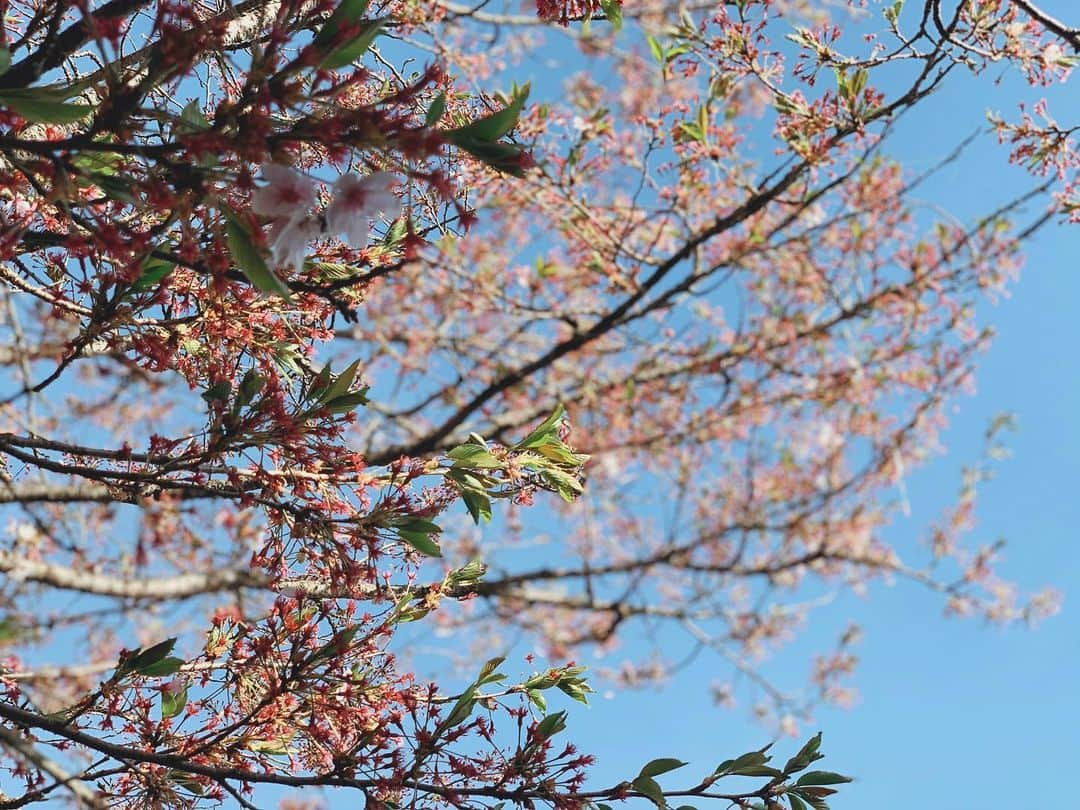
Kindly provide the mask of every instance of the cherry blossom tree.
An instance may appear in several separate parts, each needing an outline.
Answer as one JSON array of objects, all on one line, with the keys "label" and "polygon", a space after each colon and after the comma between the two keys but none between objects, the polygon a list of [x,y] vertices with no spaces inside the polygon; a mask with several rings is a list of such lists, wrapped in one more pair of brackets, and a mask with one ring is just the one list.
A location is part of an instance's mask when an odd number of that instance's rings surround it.
[{"label": "cherry blossom tree", "polygon": [[[711,771],[668,758],[626,765],[626,781],[607,786],[587,781],[592,757],[572,745],[572,705],[592,692],[582,661],[600,651],[621,662],[598,674],[626,686],[666,676],[674,638],[687,639],[757,685],[762,717],[790,731],[816,700],[845,701],[855,626],[814,662],[809,699],[795,697],[760,661],[809,621],[815,594],[908,577],[944,599],[946,610],[1010,622],[1052,613],[1053,593],[1023,598],[993,571],[997,549],[965,540],[988,459],[972,464],[953,507],[930,524],[920,549],[900,549],[883,534],[903,504],[903,480],[936,450],[948,403],[965,390],[990,332],[975,325],[975,308],[1004,289],[1019,267],[1025,238],[1080,217],[1074,125],[1058,122],[1038,92],[1069,77],[1080,31],[1029,0],[918,0],[840,4],[811,0],[576,0],[463,4],[441,0],[78,0],[8,0],[0,50],[0,357],[3,363],[0,499],[7,513],[0,553],[0,807],[64,800],[86,807],[262,806],[264,785],[334,788],[377,809],[409,806],[594,808],[620,801],[818,810],[848,777],[814,768],[820,734],[773,762],[768,747],[729,757]],[[990,117],[1003,157],[1032,173],[1029,192],[995,202],[974,222],[926,212],[914,200],[934,170],[914,172],[893,155],[907,115],[961,75],[987,79],[990,69],[1024,75],[1037,100],[1014,99]],[[429,683],[411,647],[415,627],[436,628],[462,660]],[[552,46],[573,57],[557,78],[535,69]]]}]

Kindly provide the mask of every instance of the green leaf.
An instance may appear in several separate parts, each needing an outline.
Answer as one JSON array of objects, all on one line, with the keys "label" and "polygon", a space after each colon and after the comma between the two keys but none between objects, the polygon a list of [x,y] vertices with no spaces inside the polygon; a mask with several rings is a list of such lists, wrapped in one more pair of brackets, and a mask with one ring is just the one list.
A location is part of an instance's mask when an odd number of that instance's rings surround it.
[{"label": "green leaf", "polygon": [[351,265],[336,263],[312,261],[305,263],[305,268],[313,271],[320,280],[338,281],[358,277],[364,274],[362,269]]},{"label": "green leaf", "polygon": [[506,107],[463,126],[444,132],[450,141],[458,145],[458,139],[466,139],[492,143],[508,133],[516,126],[519,117],[530,91],[530,85],[527,83],[520,88],[515,87],[512,92],[510,102]]},{"label": "green leaf", "polygon": [[664,63],[664,52],[662,47],[656,38],[649,34],[646,38],[651,54],[657,63],[663,65]]},{"label": "green leaf", "polygon": [[265,740],[250,740],[245,742],[245,746],[248,750],[259,753],[271,755],[285,755],[290,753],[289,744],[291,738],[282,737],[277,739]]},{"label": "green leaf", "polygon": [[12,62],[11,51],[6,47],[0,46],[0,75],[2,75],[8,71]]},{"label": "green leaf", "polygon": [[131,653],[118,665],[114,677],[119,677],[131,673],[141,674],[144,669],[157,664],[167,657],[172,650],[176,642],[176,637],[172,637],[150,647],[144,650],[137,649]]},{"label": "green leaf", "polygon": [[639,777],[655,777],[662,774],[684,767],[687,763],[677,759],[671,758],[659,758],[651,761],[644,766],[639,773]]},{"label": "green leaf", "polygon": [[231,381],[223,380],[213,385],[200,396],[208,403],[216,401],[226,401],[231,393],[232,389]]},{"label": "green leaf", "polygon": [[176,674],[184,664],[184,660],[176,657],[171,656],[163,659],[153,664],[142,667],[138,670],[139,674],[148,677],[163,677]]},{"label": "green leaf", "polygon": [[446,577],[447,584],[451,587],[466,587],[473,586],[481,581],[487,570],[486,566],[478,560],[473,560],[460,568],[449,572]]},{"label": "green leaf", "polygon": [[587,684],[581,683],[560,682],[556,685],[562,692],[571,698],[585,705],[588,705],[588,694],[594,691]]},{"label": "green leaf", "polygon": [[729,774],[735,774],[745,768],[750,767],[763,765],[771,759],[766,754],[772,743],[760,749],[746,753],[734,759],[730,759],[723,762],[716,768],[715,775],[719,777]]},{"label": "green leaf", "polygon": [[391,247],[400,244],[405,238],[408,232],[408,224],[405,217],[398,217],[391,225],[387,231],[384,240],[384,244]]},{"label": "green leaf", "polygon": [[188,697],[188,687],[184,686],[179,692],[174,693],[167,691],[163,691],[161,695],[161,707],[162,719],[166,719],[174,717],[182,711],[186,705]]},{"label": "green leaf", "polygon": [[462,490],[462,497],[468,510],[474,521],[478,525],[482,522],[490,522],[492,518],[492,513],[491,500],[484,492],[472,490]]},{"label": "green leaf", "polygon": [[607,20],[611,24],[615,31],[621,30],[623,23],[622,9],[618,0],[601,0],[601,8]]},{"label": "green leaf", "polygon": [[806,804],[795,794],[790,792],[786,794],[792,810],[809,810]]},{"label": "green leaf", "polygon": [[226,218],[226,234],[228,243],[234,262],[251,284],[260,291],[275,294],[287,300],[291,298],[289,288],[270,270],[246,229],[233,213],[223,208],[222,211]]},{"label": "green leaf", "polygon": [[360,364],[360,360],[356,360],[351,364],[327,386],[321,390],[317,400],[324,404],[329,402],[348,393]]},{"label": "green leaf", "polygon": [[321,401],[322,395],[330,384],[333,377],[329,362],[312,380],[305,393],[305,400]]},{"label": "green leaf", "polygon": [[851,777],[831,772],[823,771],[809,771],[803,775],[797,780],[796,785],[800,786],[805,785],[811,785],[816,786],[849,783],[853,781]]},{"label": "green leaf", "polygon": [[450,139],[452,143],[498,171],[518,177],[524,176],[524,166],[522,160],[526,150],[516,144],[497,142],[491,142],[478,138],[458,134]]},{"label": "green leaf", "polygon": [[0,645],[4,645],[19,639],[24,635],[24,629],[19,626],[18,622],[9,616],[4,616],[0,621]]},{"label": "green leaf", "polygon": [[813,788],[796,788],[788,791],[788,797],[797,796],[805,803],[815,810],[829,810],[829,807],[823,798],[809,794],[806,790],[816,790]]},{"label": "green leaf", "polygon": [[366,393],[370,390],[369,386],[365,386],[358,390],[334,399],[326,403],[325,407],[333,414],[352,412],[357,406],[367,405],[370,401]]},{"label": "green leaf", "polygon": [[454,467],[485,469],[501,469],[506,465],[488,451],[484,446],[470,443],[458,446],[448,451],[447,456],[454,460]]},{"label": "green leaf", "polygon": [[399,536],[410,546],[419,552],[430,557],[442,557],[441,549],[438,544],[431,535],[422,531],[412,531],[405,529],[398,529]]},{"label": "green leaf", "polygon": [[155,258],[148,258],[143,265],[142,273],[131,286],[130,291],[136,293],[146,292],[156,288],[172,271],[175,267],[175,263],[166,260]]},{"label": "green leaf", "polygon": [[387,21],[383,18],[370,21],[361,27],[359,32],[353,39],[329,52],[319,64],[320,69],[331,70],[350,65],[359,60],[367,51],[385,26]]},{"label": "green leaf", "polygon": [[868,78],[868,71],[864,69],[858,69],[853,76],[850,85],[850,93],[852,98],[855,99],[860,96],[865,88]]},{"label": "green leaf", "polygon": [[639,776],[631,782],[632,787],[650,799],[660,808],[664,808],[667,806],[662,789],[652,778],[645,776]]},{"label": "green leaf", "polygon": [[475,697],[476,689],[475,685],[470,687],[463,693],[455,703],[449,714],[440,726],[444,729],[458,725],[468,719],[476,702]]},{"label": "green leaf", "polygon": [[322,661],[344,653],[352,642],[359,630],[359,626],[352,626],[346,628],[338,633],[329,641],[320,647],[308,660],[307,665],[311,666]]},{"label": "green leaf", "polygon": [[555,490],[564,501],[571,503],[584,491],[584,487],[577,479],[561,470],[552,468],[540,471],[540,476],[546,484]]},{"label": "green leaf", "polygon": [[523,449],[535,447],[545,444],[553,437],[557,437],[557,426],[565,414],[565,406],[560,402],[549,417],[523,439],[515,445],[513,449]]},{"label": "green leaf", "polygon": [[0,103],[15,111],[21,116],[31,122],[64,124],[77,122],[83,120],[94,112],[95,106],[57,100],[42,93],[35,93],[33,88],[22,90],[5,90],[0,93]]},{"label": "green leaf", "polygon": [[781,777],[784,775],[782,771],[765,765],[749,765],[731,771],[730,775],[754,777],[768,777],[772,778]]},{"label": "green leaf", "polygon": [[370,0],[344,0],[338,6],[320,30],[315,36],[312,41],[313,46],[320,49],[324,49],[332,43],[341,29],[360,20],[370,4]]},{"label": "green leaf", "polygon": [[273,343],[274,352],[273,357],[275,362],[282,371],[292,376],[297,377],[302,376],[304,370],[300,364],[300,359],[301,355],[296,344],[288,344],[281,342]]},{"label": "green leaf", "polygon": [[266,383],[266,378],[253,369],[249,369],[245,374],[239,387],[235,404],[238,409],[244,407],[250,403]]},{"label": "green leaf", "polygon": [[815,798],[822,799],[830,795],[836,794],[838,791],[833,788],[817,786],[801,786],[799,789],[800,794],[810,800]]},{"label": "green leaf", "polygon": [[527,689],[526,693],[529,699],[538,710],[545,713],[547,707],[546,698],[540,690],[534,689]]},{"label": "green leaf", "polygon": [[211,125],[209,121],[205,116],[197,99],[193,99],[185,105],[180,114],[180,121],[183,129],[194,132],[205,131],[211,129]]},{"label": "green leaf", "polygon": [[567,712],[562,711],[546,716],[539,722],[535,731],[535,737],[541,740],[546,740],[565,729],[566,723]]},{"label": "green leaf", "polygon": [[480,670],[477,680],[477,684],[484,684],[494,677],[496,669],[505,661],[505,656],[498,656],[487,661]]},{"label": "green leaf", "polygon": [[190,792],[201,796],[205,794],[205,788],[190,775],[180,771],[170,771],[165,774],[169,780]]},{"label": "green leaf", "polygon": [[425,519],[413,516],[402,516],[393,521],[392,525],[396,528],[414,532],[419,532],[427,534],[434,534],[442,531],[438,525]]},{"label": "green leaf", "polygon": [[809,766],[812,762],[823,757],[818,752],[823,735],[819,732],[806,743],[795,756],[788,760],[783,769],[785,774],[791,774],[802,770]]},{"label": "green leaf", "polygon": [[535,450],[545,457],[560,464],[573,467],[579,467],[589,460],[589,455],[577,454],[570,451],[568,447],[560,441],[556,441],[541,445]]},{"label": "green leaf", "polygon": [[425,125],[429,127],[434,126],[442,117],[445,112],[446,106],[446,93],[440,93],[432,102],[427,111],[425,117]]},{"label": "green leaf", "polygon": [[97,183],[96,177],[112,177],[116,175],[124,163],[125,158],[120,154],[112,152],[85,151],[70,157],[70,164],[81,174],[88,176],[93,182]]}]

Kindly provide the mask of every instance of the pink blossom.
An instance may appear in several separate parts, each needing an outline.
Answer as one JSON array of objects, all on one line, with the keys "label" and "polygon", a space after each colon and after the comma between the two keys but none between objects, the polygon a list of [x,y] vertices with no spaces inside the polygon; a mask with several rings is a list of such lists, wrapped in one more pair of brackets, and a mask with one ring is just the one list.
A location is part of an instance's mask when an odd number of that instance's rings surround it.
[{"label": "pink blossom", "polygon": [[326,210],[326,222],[330,232],[343,234],[350,245],[360,248],[366,245],[370,237],[370,220],[382,216],[389,211],[397,209],[400,205],[397,196],[390,190],[397,179],[392,173],[376,172],[362,178],[349,174],[342,175],[334,184],[334,200]]},{"label": "pink blossom", "polygon": [[251,207],[254,212],[260,215],[277,219],[293,220],[306,216],[316,197],[315,183],[311,178],[291,168],[277,164],[267,164],[261,167],[261,176],[268,184],[253,191],[251,197]]}]

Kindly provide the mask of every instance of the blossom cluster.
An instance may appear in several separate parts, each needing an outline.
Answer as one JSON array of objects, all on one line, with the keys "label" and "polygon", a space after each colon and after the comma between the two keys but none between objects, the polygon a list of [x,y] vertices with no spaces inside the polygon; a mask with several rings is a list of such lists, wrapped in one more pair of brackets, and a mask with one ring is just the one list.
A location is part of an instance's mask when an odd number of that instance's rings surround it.
[{"label": "blossom cluster", "polygon": [[269,219],[267,227],[271,259],[276,266],[301,271],[307,252],[307,245],[321,235],[341,235],[352,247],[361,248],[367,246],[371,233],[371,220],[382,217],[399,206],[398,199],[391,190],[397,178],[388,172],[375,172],[363,177],[352,174],[342,174],[334,184],[332,202],[322,211],[313,215],[312,209],[316,202],[316,182],[310,177],[289,167],[278,164],[266,164],[261,169],[261,176],[268,184],[253,190],[250,206],[255,213]]}]

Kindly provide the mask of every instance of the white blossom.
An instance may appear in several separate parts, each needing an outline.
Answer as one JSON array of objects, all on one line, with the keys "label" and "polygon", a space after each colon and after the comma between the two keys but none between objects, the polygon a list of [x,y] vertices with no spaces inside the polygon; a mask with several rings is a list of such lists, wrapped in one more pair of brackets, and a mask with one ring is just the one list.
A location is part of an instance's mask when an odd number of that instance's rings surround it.
[{"label": "white blossom", "polygon": [[277,267],[290,268],[299,273],[302,269],[307,253],[308,243],[319,236],[321,231],[319,223],[315,218],[306,217],[287,219],[281,218],[273,220],[269,226],[269,243],[272,262]]},{"label": "white blossom", "polygon": [[342,175],[334,184],[334,199],[325,211],[327,225],[330,232],[343,235],[349,244],[357,248],[365,247],[370,237],[371,225],[370,221],[398,208],[400,204],[397,197],[390,189],[397,180],[392,173],[376,172],[361,178],[351,174]]},{"label": "white blossom", "polygon": [[266,164],[261,167],[261,178],[267,181],[267,185],[255,189],[251,196],[251,206],[254,213],[274,219],[294,220],[306,217],[316,198],[315,182],[307,176],[291,168],[277,164]]}]

